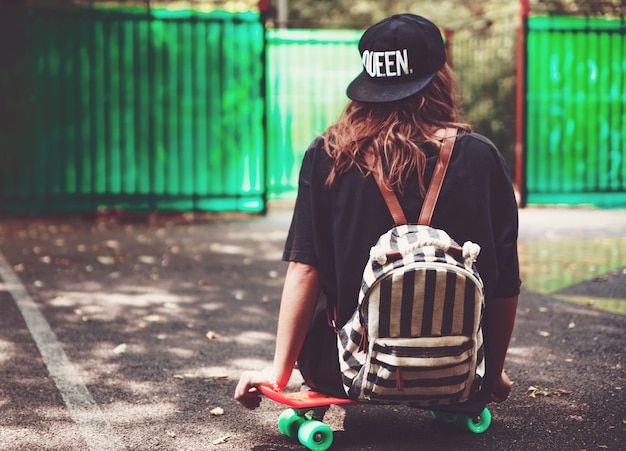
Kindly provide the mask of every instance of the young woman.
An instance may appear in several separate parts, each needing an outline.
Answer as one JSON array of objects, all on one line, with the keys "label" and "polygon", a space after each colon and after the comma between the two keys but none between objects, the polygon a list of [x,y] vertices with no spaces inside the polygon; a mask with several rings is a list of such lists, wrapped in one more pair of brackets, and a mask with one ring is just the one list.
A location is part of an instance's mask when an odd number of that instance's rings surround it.
[{"label": "young woman", "polygon": [[431,226],[444,230],[458,243],[471,241],[480,245],[481,251],[476,264],[484,283],[486,304],[483,321],[486,367],[483,390],[491,401],[503,402],[512,387],[503,367],[514,323],[520,285],[517,249],[517,206],[509,174],[501,154],[487,138],[472,132],[471,127],[459,119],[452,72],[446,61],[445,47],[439,30],[433,23],[419,16],[404,14],[390,17],[366,30],[359,43],[364,70],[348,87],[347,94],[350,99],[343,116],[309,147],[302,163],[297,200],[284,254],[289,263],[279,313],[275,356],[272,370],[267,372],[246,371],[242,374],[234,396],[246,408],[259,406],[258,384],[269,383],[280,389],[287,384],[296,361],[307,385],[328,394],[345,397],[340,374],[336,334],[327,321],[325,301],[337,307],[337,324],[340,328],[349,320],[356,308],[363,270],[372,247],[380,235],[395,225],[366,161],[367,154],[373,155],[374,167],[384,184],[395,191],[409,223],[416,223],[441,145],[436,131],[450,126],[459,130],[456,144],[431,222]]}]

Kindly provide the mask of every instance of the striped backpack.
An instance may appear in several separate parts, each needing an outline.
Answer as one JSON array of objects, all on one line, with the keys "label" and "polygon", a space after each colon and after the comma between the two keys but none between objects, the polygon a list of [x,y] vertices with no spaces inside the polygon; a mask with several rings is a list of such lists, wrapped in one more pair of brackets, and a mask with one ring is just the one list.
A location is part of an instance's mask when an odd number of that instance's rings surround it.
[{"label": "striped backpack", "polygon": [[484,304],[483,285],[474,263],[480,249],[478,245],[467,241],[461,248],[445,231],[428,227],[456,139],[456,129],[446,129],[438,163],[426,196],[418,224],[407,224],[394,192],[384,187],[374,176],[397,225],[381,236],[371,251],[364,273],[357,309],[352,317],[338,332],[338,345],[344,389],[350,398],[363,402],[386,404],[402,404],[430,409],[450,407],[466,402],[480,387],[485,370],[481,321]]}]

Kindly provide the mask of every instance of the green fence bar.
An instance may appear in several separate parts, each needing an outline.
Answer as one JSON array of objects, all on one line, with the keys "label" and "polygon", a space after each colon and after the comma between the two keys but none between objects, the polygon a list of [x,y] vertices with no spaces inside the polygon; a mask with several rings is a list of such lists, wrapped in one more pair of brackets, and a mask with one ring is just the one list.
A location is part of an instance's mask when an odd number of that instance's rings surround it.
[{"label": "green fence bar", "polygon": [[542,204],[594,204],[602,206],[626,206],[626,29],[624,20],[564,17],[531,17],[528,22],[527,117],[526,174],[527,202]]},{"label": "green fence bar", "polygon": [[299,171],[302,158],[311,141],[337,119],[348,100],[345,91],[348,84],[362,69],[357,47],[362,31],[344,30],[313,30],[277,29],[267,31],[268,47],[268,188],[270,199],[289,199],[294,197],[297,189]]},{"label": "green fence bar", "polygon": [[14,7],[3,6],[0,11],[0,88],[3,98],[0,109],[0,215],[90,211],[100,207],[119,207],[136,210],[264,211],[267,194],[265,182],[262,81],[263,26],[257,13],[204,13],[157,10],[117,10]]}]

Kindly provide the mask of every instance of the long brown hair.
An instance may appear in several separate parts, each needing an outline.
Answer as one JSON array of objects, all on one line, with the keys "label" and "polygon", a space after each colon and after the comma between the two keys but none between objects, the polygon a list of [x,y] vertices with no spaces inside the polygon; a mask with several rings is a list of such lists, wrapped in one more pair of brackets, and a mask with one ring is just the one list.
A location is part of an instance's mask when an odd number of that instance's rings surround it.
[{"label": "long brown hair", "polygon": [[324,138],[325,151],[334,159],[334,164],[326,182],[330,186],[340,176],[355,165],[365,176],[371,172],[366,161],[366,155],[369,151],[374,154],[374,167],[376,172],[382,179],[384,185],[403,192],[408,175],[417,170],[421,192],[425,191],[423,177],[426,160],[426,156],[420,147],[420,143],[437,142],[436,131],[441,128],[452,127],[459,128],[467,132],[471,131],[471,125],[461,121],[457,104],[453,74],[446,63],[425,88],[412,96],[394,102],[368,103],[353,101],[349,102],[342,117],[325,131]]}]

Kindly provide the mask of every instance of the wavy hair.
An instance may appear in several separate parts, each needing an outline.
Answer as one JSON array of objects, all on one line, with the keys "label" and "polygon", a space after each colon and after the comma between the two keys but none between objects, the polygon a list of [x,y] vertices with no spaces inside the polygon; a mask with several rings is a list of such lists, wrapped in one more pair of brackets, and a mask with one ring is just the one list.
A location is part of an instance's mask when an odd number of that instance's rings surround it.
[{"label": "wavy hair", "polygon": [[395,188],[402,193],[408,177],[413,171],[417,171],[421,193],[425,192],[423,176],[427,158],[420,146],[430,142],[439,142],[435,134],[438,129],[448,127],[455,127],[467,132],[471,132],[471,126],[459,119],[460,114],[456,99],[456,89],[451,68],[446,63],[425,88],[412,96],[397,101],[375,103],[352,101],[348,103],[342,117],[324,133],[324,148],[334,163],[326,182],[329,187],[344,173],[355,165],[365,177],[371,172],[366,161],[367,152],[374,155],[374,169],[386,187]]}]

